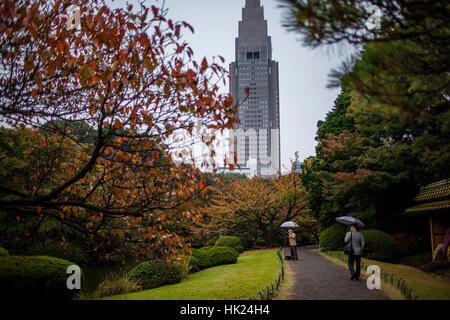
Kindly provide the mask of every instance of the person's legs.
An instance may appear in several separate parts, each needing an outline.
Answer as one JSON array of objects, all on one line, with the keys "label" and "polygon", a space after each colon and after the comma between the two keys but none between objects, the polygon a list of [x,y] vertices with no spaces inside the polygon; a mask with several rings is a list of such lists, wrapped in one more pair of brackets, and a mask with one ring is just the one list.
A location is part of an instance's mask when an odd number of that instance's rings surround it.
[{"label": "person's legs", "polygon": [[356,269],[356,270],[354,278],[357,280],[359,280],[360,275],[361,255],[357,255],[356,257],[355,255]]},{"label": "person's legs", "polygon": [[354,256],[353,254],[349,254],[348,257],[348,265],[351,276],[352,281],[353,280],[355,276],[355,271],[353,266],[354,264]]},{"label": "person's legs", "polygon": [[292,247],[293,251],[293,258],[294,260],[298,260],[297,251],[297,247],[295,246]]},{"label": "person's legs", "polygon": [[296,247],[294,246],[290,246],[290,248],[292,260],[297,260],[297,256]]}]

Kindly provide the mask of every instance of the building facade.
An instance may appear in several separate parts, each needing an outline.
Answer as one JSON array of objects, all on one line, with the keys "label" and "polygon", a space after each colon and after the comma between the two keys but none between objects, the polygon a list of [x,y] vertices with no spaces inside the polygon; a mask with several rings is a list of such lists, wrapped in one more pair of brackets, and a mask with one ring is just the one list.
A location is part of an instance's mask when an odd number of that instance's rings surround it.
[{"label": "building facade", "polygon": [[238,117],[240,121],[230,133],[230,153],[237,153],[237,163],[244,168],[250,160],[256,160],[256,174],[263,176],[272,176],[277,175],[281,172],[280,151],[279,87],[278,62],[272,60],[272,49],[271,38],[268,34],[267,20],[264,19],[264,9],[261,5],[259,0],[246,0],[245,6],[242,10],[242,21],[239,21],[239,27],[238,36],[235,40],[235,61],[230,64],[230,92],[238,106]]}]

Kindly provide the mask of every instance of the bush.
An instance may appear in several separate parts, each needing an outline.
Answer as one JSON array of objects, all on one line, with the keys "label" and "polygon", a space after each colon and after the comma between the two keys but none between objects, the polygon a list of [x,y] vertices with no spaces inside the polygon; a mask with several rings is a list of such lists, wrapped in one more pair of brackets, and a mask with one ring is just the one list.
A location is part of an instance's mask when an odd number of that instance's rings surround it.
[{"label": "bush", "polygon": [[0,248],[0,258],[3,257],[8,257],[10,256],[8,251],[5,249],[1,247]]},{"label": "bush", "polygon": [[123,274],[118,274],[112,273],[107,275],[105,279],[99,284],[97,291],[97,296],[102,297],[129,293],[138,291],[142,289],[142,284],[140,279],[130,277],[129,275]]},{"label": "bush", "polygon": [[233,248],[239,253],[242,253],[244,251],[244,247],[241,245],[239,245]]},{"label": "bush", "polygon": [[320,234],[319,240],[319,244],[320,250],[325,251],[339,251],[344,249],[345,243],[344,241],[346,233],[346,228],[341,225],[334,225],[323,230]]},{"label": "bush", "polygon": [[240,238],[235,236],[222,236],[215,242],[215,246],[224,246],[233,248],[239,245],[242,245]]},{"label": "bush", "polygon": [[0,258],[0,279],[1,287],[0,300],[20,300],[43,299],[71,299],[79,290],[69,290],[66,284],[69,274],[66,273],[68,266],[75,264],[62,259],[46,256],[13,256],[8,258]]},{"label": "bush", "polygon": [[29,250],[24,254],[33,256],[38,255],[42,256],[42,255],[54,257],[67,260],[72,261],[80,265],[86,265],[88,261],[86,256],[84,250],[78,246],[70,243],[68,243],[63,247],[60,242],[56,241],[52,241],[42,247],[35,247]]},{"label": "bush", "polygon": [[214,246],[207,250],[201,250],[191,249],[193,255],[190,261],[191,270],[196,271],[207,268],[219,265],[227,264],[236,263],[238,258],[239,254],[235,249],[229,247],[221,246]]},{"label": "bush", "polygon": [[396,250],[396,245],[394,239],[388,234],[382,231],[378,230],[367,230],[360,232],[363,234],[365,241],[365,247],[363,251],[363,255],[368,258],[371,259],[383,261],[387,261],[393,258]]},{"label": "bush", "polygon": [[208,250],[214,246],[204,246],[206,247],[202,247],[198,250],[205,250],[203,251]]},{"label": "bush", "polygon": [[181,265],[175,264],[169,264],[159,261],[153,260],[149,260],[151,261],[146,261],[133,268],[128,274],[131,278],[135,279],[139,279],[142,283],[143,289],[148,289],[158,287],[165,284],[170,284],[177,283],[181,281],[185,274],[185,273]]}]

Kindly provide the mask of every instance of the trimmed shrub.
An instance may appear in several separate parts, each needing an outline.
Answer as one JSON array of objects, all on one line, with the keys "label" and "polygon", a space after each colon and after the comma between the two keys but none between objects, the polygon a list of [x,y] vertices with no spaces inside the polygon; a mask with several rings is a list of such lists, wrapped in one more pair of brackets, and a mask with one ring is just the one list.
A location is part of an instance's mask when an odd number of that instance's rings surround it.
[{"label": "trimmed shrub", "polygon": [[100,283],[98,287],[97,292],[98,297],[102,297],[129,293],[138,291],[142,289],[141,279],[133,278],[126,274],[118,274],[112,273],[107,275],[105,279]]},{"label": "trimmed shrub", "polygon": [[135,279],[139,279],[142,283],[143,289],[148,289],[158,287],[165,284],[170,284],[177,283],[181,281],[185,274],[184,270],[180,265],[176,264],[168,264],[161,261],[151,260],[142,263],[132,269],[128,274],[131,278]]},{"label": "trimmed shrub", "polygon": [[365,242],[365,247],[363,251],[363,255],[368,258],[371,259],[383,261],[387,261],[393,258],[396,250],[396,245],[394,239],[388,234],[382,231],[378,230],[366,230],[361,232],[363,234]]},{"label": "trimmed shrub", "polygon": [[82,248],[74,244],[68,243],[63,247],[60,242],[56,241],[52,241],[42,247],[35,247],[29,250],[24,254],[32,256],[38,255],[40,256],[44,256],[42,255],[54,257],[71,261],[75,262],[77,264],[85,265],[88,261],[85,253]]},{"label": "trimmed shrub", "polygon": [[238,258],[239,254],[235,249],[229,247],[221,246],[215,246],[205,250],[199,250],[191,249],[193,255],[190,261],[190,266],[191,270],[196,271],[207,268],[219,265],[227,264],[236,263]]},{"label": "trimmed shrub", "polygon": [[241,245],[239,245],[233,248],[239,253],[242,253],[244,251],[244,247]]},{"label": "trimmed shrub", "polygon": [[208,250],[214,246],[204,246],[206,247],[202,247],[198,250],[204,250],[202,251]]},{"label": "trimmed shrub", "polygon": [[215,246],[224,246],[234,248],[239,245],[242,245],[241,242],[240,238],[235,236],[222,236],[215,242]]},{"label": "trimmed shrub", "polygon": [[1,247],[0,248],[0,257],[8,257],[10,256],[8,251],[5,249]]},{"label": "trimmed shrub", "polygon": [[224,246],[216,246],[204,251],[203,255],[199,259],[199,266],[201,269],[215,266],[220,265],[227,264],[236,263],[239,255],[237,251],[232,248]]},{"label": "trimmed shrub", "polygon": [[339,251],[344,249],[345,243],[344,241],[346,233],[346,228],[341,225],[334,225],[323,230],[320,234],[319,240],[319,244],[320,250],[325,251]]},{"label": "trimmed shrub", "polygon": [[68,267],[74,263],[62,259],[46,256],[13,256],[8,258],[0,258],[0,281],[1,285],[0,300],[16,300],[47,299],[54,299],[58,300],[71,299],[80,290],[69,290],[66,283],[69,275],[66,272]]}]

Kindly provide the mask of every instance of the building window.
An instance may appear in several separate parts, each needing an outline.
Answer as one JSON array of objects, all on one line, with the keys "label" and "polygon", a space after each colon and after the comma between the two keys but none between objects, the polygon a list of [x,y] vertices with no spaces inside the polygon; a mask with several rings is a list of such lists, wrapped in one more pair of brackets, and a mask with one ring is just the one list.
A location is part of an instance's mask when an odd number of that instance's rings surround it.
[{"label": "building window", "polygon": [[260,53],[258,52],[247,52],[246,54],[247,60],[256,59],[258,59],[258,61],[260,57]]}]

